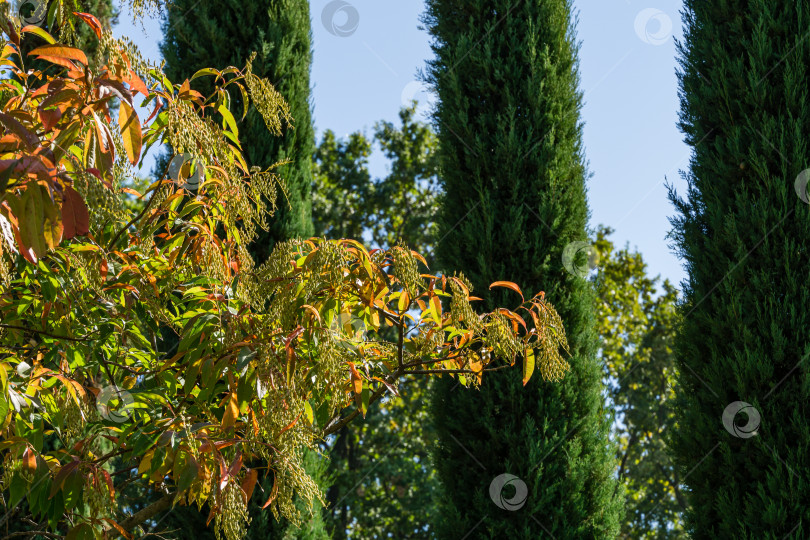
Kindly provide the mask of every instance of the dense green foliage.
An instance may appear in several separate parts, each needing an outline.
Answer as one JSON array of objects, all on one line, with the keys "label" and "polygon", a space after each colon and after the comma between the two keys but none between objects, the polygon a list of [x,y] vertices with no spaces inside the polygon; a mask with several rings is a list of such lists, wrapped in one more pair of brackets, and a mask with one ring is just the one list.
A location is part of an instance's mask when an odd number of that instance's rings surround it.
[{"label": "dense green foliage", "polygon": [[328,493],[328,522],[333,531],[332,538],[339,539],[365,540],[385,537],[402,539],[429,538],[430,527],[438,517],[435,513],[434,497],[439,483],[430,460],[430,450],[435,441],[427,406],[428,394],[426,380],[404,382],[399,388],[400,398],[388,399],[363,420],[342,431],[330,448],[332,484]]},{"label": "dense green foliage", "polygon": [[[806,285],[810,266],[806,244],[810,236],[810,208],[797,194],[806,199],[806,181],[793,188],[798,174],[808,167],[810,48],[806,42],[810,13],[810,1],[770,2],[759,0],[713,2],[686,0],[684,9],[685,37],[680,49],[680,126],[692,151],[686,198],[671,194],[678,213],[672,235],[689,275],[683,286],[683,323],[675,344],[678,361],[678,422],[673,443],[692,507],[686,519],[692,538],[798,539],[810,536],[810,389],[810,344],[810,288]],[[726,429],[722,421],[728,405],[742,401],[753,407],[726,412]]]},{"label": "dense green foliage", "polygon": [[647,267],[640,253],[630,251],[627,247],[617,250],[610,239],[611,229],[602,227],[597,231],[595,246],[599,254],[599,271],[596,281],[599,301],[597,305],[597,329],[600,336],[600,354],[605,366],[605,377],[610,407],[615,413],[614,432],[618,442],[618,476],[626,490],[626,516],[622,521],[621,537],[636,539],[687,539],[683,528],[682,511],[686,506],[679,471],[675,468],[666,443],[666,436],[676,422],[672,403],[675,375],[675,358],[672,348],[677,322],[676,308],[677,292],[670,282],[647,276]]},{"label": "dense green foliage", "polygon": [[[435,415],[440,441],[436,464],[444,488],[439,535],[455,539],[471,531],[471,538],[533,538],[549,532],[557,538],[612,538],[617,534],[622,513],[621,490],[616,490],[613,449],[608,441],[608,419],[602,408],[602,370],[597,360],[593,289],[589,282],[566,271],[561,258],[568,242],[585,240],[588,214],[585,190],[586,170],[582,151],[576,44],[569,0],[429,0],[426,19],[437,58],[430,64],[429,77],[440,98],[435,120],[440,142],[439,156],[444,192],[438,251],[445,269],[451,261],[469,277],[486,307],[517,295],[504,289],[487,290],[494,275],[521,284],[528,295],[543,291],[560,312],[570,339],[571,371],[559,385],[535,381],[524,386],[517,372],[495,374],[481,391],[465,391],[443,380],[435,399]],[[514,474],[528,486],[526,505],[515,512],[500,508],[490,499],[490,482],[501,473]],[[508,499],[518,492],[508,486],[501,495]]]},{"label": "dense green foliage", "polygon": [[[226,0],[214,2],[200,2],[196,0],[172,0],[164,26],[164,39],[161,48],[166,64],[165,71],[170,78],[182,81],[201,69],[209,67],[223,69],[229,66],[241,66],[255,52],[254,70],[257,75],[269,79],[289,104],[292,125],[285,125],[281,138],[269,133],[258,111],[252,107],[243,121],[239,122],[239,138],[242,143],[248,165],[266,168],[282,162],[287,162],[274,170],[284,179],[286,197],[280,197],[269,231],[261,231],[250,247],[254,260],[264,261],[277,242],[293,238],[307,238],[313,234],[311,211],[311,157],[314,152],[314,132],[311,123],[310,96],[310,71],[311,59],[309,3],[305,0]],[[242,104],[239,92],[231,92],[230,98],[234,104]],[[195,81],[195,87],[206,88],[199,81]]]},{"label": "dense green foliage", "polygon": [[[401,240],[407,245],[424,254],[431,264],[436,234],[435,216],[439,194],[438,177],[438,165],[435,153],[437,142],[436,137],[430,127],[415,118],[416,103],[399,111],[400,127],[385,121],[376,123],[371,141],[360,132],[353,133],[343,140],[338,140],[332,131],[326,130],[316,152],[313,191],[313,212],[317,234],[331,238],[357,237],[370,236],[371,244],[383,247],[395,245]],[[389,169],[385,177],[372,179],[367,167],[373,143],[379,144],[388,162]]]}]

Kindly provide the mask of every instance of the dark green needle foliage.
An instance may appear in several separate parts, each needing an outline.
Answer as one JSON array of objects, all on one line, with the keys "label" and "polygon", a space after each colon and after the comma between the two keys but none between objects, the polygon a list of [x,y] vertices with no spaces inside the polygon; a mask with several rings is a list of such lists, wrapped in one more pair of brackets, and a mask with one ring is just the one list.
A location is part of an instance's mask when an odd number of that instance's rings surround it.
[{"label": "dark green needle foliage", "polygon": [[[681,111],[679,124],[692,151],[685,198],[670,194],[679,214],[673,220],[673,241],[685,263],[688,276],[683,285],[683,323],[675,344],[678,361],[678,423],[673,442],[691,504],[686,523],[694,539],[802,539],[810,537],[810,390],[810,288],[807,283],[810,272],[810,207],[798,197],[794,184],[800,172],[810,167],[810,46],[807,41],[810,18],[810,1],[733,0],[718,2],[687,0],[684,4],[685,37],[679,47]],[[733,402],[746,402],[754,407],[737,414],[727,430],[722,421],[724,411]],[[758,415],[762,419],[754,437],[739,429]],[[800,191],[806,200],[805,182],[799,182]]]},{"label": "dark green needle foliage", "polygon": [[[439,161],[445,195],[439,225],[441,266],[462,270],[474,285],[473,294],[484,298],[482,307],[517,305],[521,298],[507,289],[488,290],[489,283],[505,279],[519,284],[527,298],[543,290],[562,316],[569,341],[571,370],[562,382],[546,382],[536,376],[523,388],[519,369],[486,374],[480,391],[455,389],[451,381],[443,381],[435,397],[435,415],[440,441],[436,459],[444,491],[438,532],[442,538],[459,538],[472,531],[468,538],[539,538],[549,533],[559,539],[616,537],[622,516],[622,490],[616,488],[614,449],[608,438],[608,421],[602,404],[601,364],[597,361],[593,287],[589,282],[566,271],[561,258],[567,243],[587,240],[586,168],[583,157],[577,48],[570,0],[429,0],[425,21],[433,38],[435,57],[428,74],[440,97],[435,119],[440,142]],[[499,508],[490,497],[490,482],[503,472],[519,477],[528,487],[525,505],[514,511]],[[516,488],[507,486],[501,494],[508,500],[516,494]]]},{"label": "dark green needle foliage", "polygon": [[[258,53],[253,66],[256,75],[268,78],[287,101],[294,121],[294,127],[287,126],[280,138],[268,130],[260,114],[252,106],[246,119],[239,124],[239,137],[249,166],[258,166],[265,169],[281,162],[290,162],[275,169],[287,186],[287,197],[278,196],[278,210],[272,218],[270,230],[261,232],[250,248],[256,262],[263,262],[276,243],[294,237],[306,238],[313,235],[310,192],[312,179],[311,162],[314,151],[314,132],[311,124],[310,85],[311,48],[309,3],[305,0],[222,0],[214,2],[200,2],[196,0],[173,0],[164,24],[164,39],[161,48],[166,63],[165,72],[172,81],[182,81],[204,67],[223,69],[229,66],[243,67],[253,52]],[[240,103],[239,92],[235,90],[231,96],[232,103]],[[194,86],[204,88],[205,78],[194,81]]]}]

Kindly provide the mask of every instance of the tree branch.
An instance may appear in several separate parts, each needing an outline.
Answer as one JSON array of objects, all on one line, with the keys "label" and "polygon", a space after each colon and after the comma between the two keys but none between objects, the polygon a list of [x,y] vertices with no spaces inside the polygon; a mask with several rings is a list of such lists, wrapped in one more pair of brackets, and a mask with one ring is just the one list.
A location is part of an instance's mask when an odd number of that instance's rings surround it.
[{"label": "tree branch", "polygon": [[60,539],[65,538],[61,535],[45,531],[23,531],[21,532],[15,532],[7,535],[1,540],[5,540],[17,537],[21,537],[28,536],[26,537],[37,536],[44,536],[49,538]]},{"label": "tree branch", "polygon": [[177,493],[171,493],[166,495],[129,517],[120,522],[119,525],[123,530],[131,530],[147,520],[150,519],[160,512],[170,508]]},{"label": "tree branch", "polygon": [[86,338],[74,338],[52,334],[48,332],[31,328],[28,328],[0,323],[0,328],[13,329],[31,332],[53,338],[53,339],[57,339],[75,342],[81,342],[90,341]]}]

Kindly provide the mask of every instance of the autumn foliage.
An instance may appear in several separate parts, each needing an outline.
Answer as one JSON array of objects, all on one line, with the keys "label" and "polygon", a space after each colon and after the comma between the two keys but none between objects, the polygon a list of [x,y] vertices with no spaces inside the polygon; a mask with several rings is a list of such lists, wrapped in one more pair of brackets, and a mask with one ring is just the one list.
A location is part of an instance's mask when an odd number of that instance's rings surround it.
[{"label": "autumn foliage", "polygon": [[[243,156],[230,99],[257,106],[271,132],[278,133],[291,122],[286,105],[270,83],[255,76],[251,67],[199,71],[193,78],[176,85],[103,30],[93,16],[76,13],[98,36],[105,63],[90,69],[85,52],[58,42],[39,27],[19,28],[6,18],[1,63],[7,75],[0,83],[0,369],[0,448],[5,518],[73,538],[142,535],[140,525],[175,504],[206,505],[219,534],[233,540],[245,534],[247,499],[261,496],[264,507],[295,519],[294,492],[316,501],[322,497],[301,466],[301,451],[367,411],[385,392],[395,393],[402,376],[446,374],[476,386],[487,371],[522,367],[526,382],[537,368],[546,380],[560,379],[568,367],[559,352],[568,346],[559,317],[542,295],[526,299],[517,285],[503,281],[493,285],[512,289],[520,308],[476,314],[469,283],[463,276],[430,276],[420,255],[403,246],[371,251],[356,241],[296,240],[279,245],[265,263],[254,264],[245,247],[267,223],[273,208],[263,205],[285,187],[272,171],[248,167]],[[141,194],[128,186],[148,147],[166,143],[178,156],[171,168]],[[161,495],[142,508],[122,500],[120,490],[134,482]],[[196,77],[211,77],[216,90],[205,96],[191,88]],[[274,479],[270,493],[255,493],[259,475]],[[21,53],[23,41],[36,44],[28,55]],[[35,57],[46,69],[27,67]]]}]

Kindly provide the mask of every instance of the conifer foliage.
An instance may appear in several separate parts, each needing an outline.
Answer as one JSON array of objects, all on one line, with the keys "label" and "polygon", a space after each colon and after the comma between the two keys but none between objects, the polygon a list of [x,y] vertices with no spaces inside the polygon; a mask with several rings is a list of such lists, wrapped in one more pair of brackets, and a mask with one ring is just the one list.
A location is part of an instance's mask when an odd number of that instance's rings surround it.
[{"label": "conifer foliage", "polygon": [[[586,170],[582,151],[576,41],[570,0],[429,0],[425,21],[434,40],[435,60],[430,64],[429,78],[440,97],[435,119],[440,142],[439,155],[444,192],[438,251],[443,266],[462,269],[475,287],[473,292],[487,307],[517,295],[506,288],[488,289],[494,275],[522,284],[527,297],[542,291],[557,308],[569,334],[571,371],[560,385],[536,380],[524,385],[519,372],[495,373],[487,387],[470,393],[444,380],[435,397],[435,415],[441,443],[437,455],[437,468],[444,487],[441,537],[457,538],[471,531],[472,538],[535,538],[550,532],[556,538],[614,538],[622,509],[613,476],[615,465],[601,400],[601,369],[596,357],[593,289],[587,281],[566,271],[562,260],[566,244],[585,240],[588,213],[585,190]],[[500,488],[497,477],[506,473],[519,478]]]},{"label": "conifer foliage", "polygon": [[810,290],[806,285],[810,266],[806,244],[810,238],[810,208],[807,204],[807,176],[800,174],[810,166],[808,83],[810,76],[810,48],[807,44],[810,1],[766,2],[762,0],[717,2],[686,0],[684,10],[685,36],[680,48],[680,126],[692,150],[686,198],[671,195],[678,212],[672,234],[689,274],[684,284],[683,325],[675,343],[679,369],[677,430],[673,442],[692,506],[686,520],[693,538],[800,539],[810,536],[810,432],[807,421],[810,410],[810,364],[806,359],[810,351]]}]

